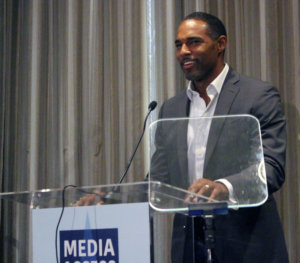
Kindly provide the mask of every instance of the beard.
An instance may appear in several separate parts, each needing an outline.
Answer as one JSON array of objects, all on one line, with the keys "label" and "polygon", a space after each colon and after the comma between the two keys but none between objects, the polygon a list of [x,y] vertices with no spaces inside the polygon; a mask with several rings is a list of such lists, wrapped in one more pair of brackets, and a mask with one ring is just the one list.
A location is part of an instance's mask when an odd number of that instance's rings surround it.
[{"label": "beard", "polygon": [[214,71],[215,66],[214,64],[210,65],[202,65],[199,63],[197,63],[194,68],[189,69],[185,69],[184,70],[183,65],[181,67],[185,76],[186,79],[190,81],[202,81],[210,78],[211,74],[212,76]]},{"label": "beard", "polygon": [[190,81],[202,81],[206,79],[210,76],[211,72],[212,71],[204,71],[200,70],[202,71],[192,72],[186,72],[184,69],[183,71],[186,79]]}]

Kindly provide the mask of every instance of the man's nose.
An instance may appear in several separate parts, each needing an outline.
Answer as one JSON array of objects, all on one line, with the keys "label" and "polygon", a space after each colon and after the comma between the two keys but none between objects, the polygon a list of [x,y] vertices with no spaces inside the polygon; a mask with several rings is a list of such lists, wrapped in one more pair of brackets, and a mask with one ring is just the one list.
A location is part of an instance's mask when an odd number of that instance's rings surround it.
[{"label": "man's nose", "polygon": [[184,43],[182,46],[181,52],[182,51],[184,53],[190,53],[190,50],[186,44]]},{"label": "man's nose", "polygon": [[179,55],[182,56],[186,55],[191,53],[190,49],[188,47],[185,43],[183,43],[179,52]]}]

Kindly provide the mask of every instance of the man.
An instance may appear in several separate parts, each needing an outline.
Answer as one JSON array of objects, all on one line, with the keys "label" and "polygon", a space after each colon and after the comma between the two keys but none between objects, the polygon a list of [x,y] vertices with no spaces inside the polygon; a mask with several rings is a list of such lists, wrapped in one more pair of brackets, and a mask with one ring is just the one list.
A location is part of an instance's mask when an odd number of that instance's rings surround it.
[{"label": "man", "polygon": [[[222,115],[251,114],[260,121],[269,196],[268,200],[261,206],[253,208],[244,208],[237,211],[230,211],[228,215],[216,218],[216,257],[218,262],[259,263],[287,263],[288,259],[283,233],[276,206],[272,193],[278,190],[284,182],[285,173],[284,172],[286,143],[285,124],[278,92],[272,85],[261,81],[255,80],[237,73],[224,62],[224,55],[227,42],[226,30],[222,22],[217,18],[207,13],[196,12],[187,16],[178,27],[175,43],[176,47],[176,56],[185,76],[189,81],[187,90],[180,93],[163,104],[160,111],[160,118],[191,117]],[[217,174],[219,165],[213,158],[208,160],[207,153],[211,145],[208,131],[198,142],[206,148],[206,157],[201,159],[194,158],[193,147],[187,147],[186,153],[170,157],[170,153],[158,148],[152,159],[150,175],[153,179],[157,179],[181,187],[186,186],[190,192],[204,195],[217,200],[226,200],[235,196],[230,179],[225,177],[220,180],[205,178],[205,174]],[[183,216],[176,215],[174,220],[173,243],[173,262],[191,262],[192,258],[190,250],[191,244],[189,239],[192,235],[189,231],[192,223]],[[203,222],[197,219],[194,223],[197,243],[196,248],[196,262],[204,262],[206,256],[203,249]],[[187,123],[186,136],[182,138],[184,145],[198,139],[192,133],[192,123]],[[161,139],[156,134],[156,143],[169,147],[167,140]],[[187,162],[184,175],[178,175],[183,162]]]}]

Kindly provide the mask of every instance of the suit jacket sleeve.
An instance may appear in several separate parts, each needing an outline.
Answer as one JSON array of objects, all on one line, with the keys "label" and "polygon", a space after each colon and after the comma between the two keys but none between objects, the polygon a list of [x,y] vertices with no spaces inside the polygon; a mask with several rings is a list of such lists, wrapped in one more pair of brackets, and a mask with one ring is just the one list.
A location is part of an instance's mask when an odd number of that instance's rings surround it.
[{"label": "suit jacket sleeve", "polygon": [[[285,119],[283,115],[279,93],[276,88],[269,85],[265,85],[256,89],[256,95],[247,99],[252,101],[249,114],[253,115],[259,120],[262,140],[266,172],[268,189],[269,195],[278,190],[279,190],[283,183],[285,178],[285,170],[284,172],[285,164],[286,142],[286,132],[285,128],[286,124]],[[239,188],[240,182],[239,176],[229,176],[227,178],[232,184],[235,189]],[[247,100],[244,96],[245,103]]]},{"label": "suit jacket sleeve", "polygon": [[285,166],[286,138],[286,128],[285,130],[286,123],[283,115],[279,93],[275,87],[269,87],[265,89],[264,88],[262,93],[254,102],[252,114],[258,118],[260,123],[265,163],[267,179],[268,190],[270,194],[278,190],[284,182],[285,176],[284,166]]}]

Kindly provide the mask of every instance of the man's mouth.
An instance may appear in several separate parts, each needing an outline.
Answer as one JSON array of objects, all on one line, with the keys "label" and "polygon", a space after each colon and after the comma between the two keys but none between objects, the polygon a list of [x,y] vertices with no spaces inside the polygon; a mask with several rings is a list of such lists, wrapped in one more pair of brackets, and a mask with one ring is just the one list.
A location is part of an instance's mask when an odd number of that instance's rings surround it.
[{"label": "man's mouth", "polygon": [[190,60],[186,61],[185,61],[182,63],[183,69],[188,69],[192,68],[195,64],[195,62]]}]

